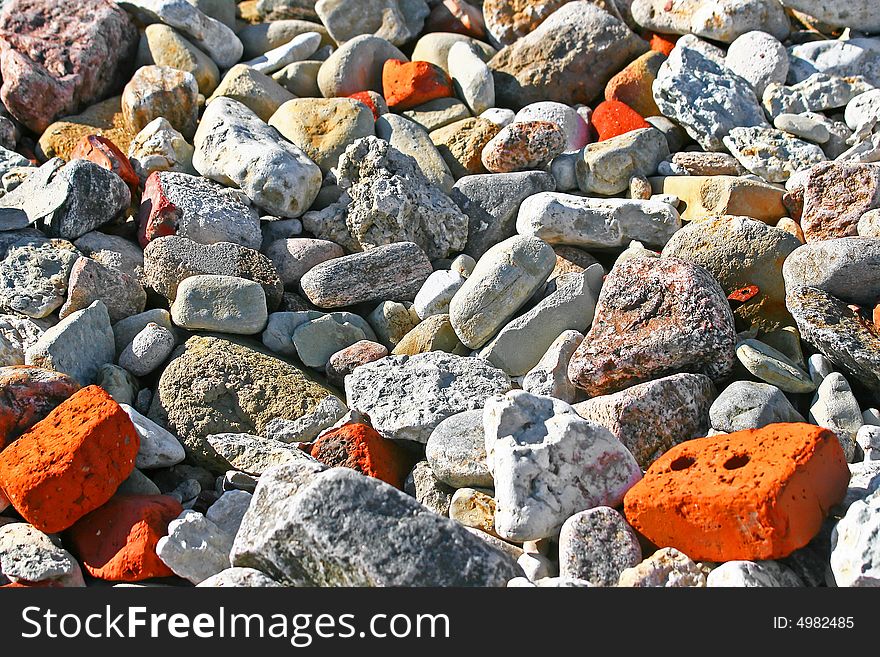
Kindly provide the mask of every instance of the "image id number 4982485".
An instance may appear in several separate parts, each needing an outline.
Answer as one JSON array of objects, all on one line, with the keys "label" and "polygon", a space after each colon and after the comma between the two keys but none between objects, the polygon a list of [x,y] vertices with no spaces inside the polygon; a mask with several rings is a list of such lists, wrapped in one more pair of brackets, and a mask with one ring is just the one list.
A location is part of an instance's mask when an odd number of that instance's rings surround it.
[{"label": "image id number 4982485", "polygon": [[850,629],[854,628],[854,617],[850,616],[817,616],[813,617],[807,616],[792,618],[781,616],[773,616],[773,629]]}]

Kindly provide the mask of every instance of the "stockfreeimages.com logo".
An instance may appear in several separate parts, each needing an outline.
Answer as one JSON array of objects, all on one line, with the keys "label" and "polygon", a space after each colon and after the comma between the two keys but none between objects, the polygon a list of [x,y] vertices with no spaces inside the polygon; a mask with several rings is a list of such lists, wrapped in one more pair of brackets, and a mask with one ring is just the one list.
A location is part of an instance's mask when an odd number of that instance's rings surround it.
[{"label": "stockfreeimages.com logo", "polygon": [[252,614],[230,613],[222,606],[213,613],[183,614],[150,613],[145,606],[127,607],[123,612],[116,612],[108,604],[103,612],[85,615],[70,613],[60,615],[47,608],[32,606],[22,609],[22,619],[27,626],[21,635],[24,639],[41,638],[159,638],[163,637],[216,639],[231,638],[268,638],[288,640],[293,647],[308,647],[317,638],[329,639],[388,638],[450,638],[450,624],[447,614],[373,614],[363,630],[357,630],[355,614]]}]

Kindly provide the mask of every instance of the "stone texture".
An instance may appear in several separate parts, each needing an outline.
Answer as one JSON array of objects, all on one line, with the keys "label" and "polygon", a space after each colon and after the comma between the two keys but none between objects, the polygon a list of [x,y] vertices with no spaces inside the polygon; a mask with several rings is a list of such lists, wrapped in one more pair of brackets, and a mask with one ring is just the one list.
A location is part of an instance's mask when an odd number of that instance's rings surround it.
[{"label": "stone texture", "polygon": [[54,542],[51,537],[26,523],[4,518],[0,522],[0,579],[5,582],[12,582],[26,586],[37,585],[68,587],[85,587],[81,570],[74,556]]},{"label": "stone texture", "polygon": [[128,159],[141,181],[145,181],[150,174],[156,171],[171,171],[190,174],[195,174],[192,164],[194,149],[165,119],[159,118],[148,124],[131,140],[128,152]]},{"label": "stone texture", "polygon": [[693,588],[701,588],[706,586],[706,575],[697,563],[678,550],[672,547],[664,547],[659,550],[639,564],[622,572],[618,583],[618,587],[628,587]]},{"label": "stone texture", "polygon": [[761,177],[770,182],[785,182],[795,173],[826,160],[825,154],[819,146],[793,137],[788,133],[774,128],[752,127],[733,127],[722,140],[730,151],[748,171]]},{"label": "stone texture", "polygon": [[583,334],[577,331],[565,330],[557,337],[537,363],[523,378],[521,385],[522,389],[534,395],[553,397],[572,404],[578,399],[580,391],[569,381],[567,372],[570,359],[584,338]]},{"label": "stone texture", "polygon": [[803,581],[790,569],[776,561],[729,561],[713,569],[707,577],[707,587],[741,587],[745,588],[764,587],[799,587],[804,586]]},{"label": "stone texture", "polygon": [[454,488],[473,487],[493,488],[493,477],[487,468],[483,424],[483,413],[482,409],[464,411],[448,417],[439,423],[432,432],[427,442],[425,450],[427,460],[434,474],[438,479]]},{"label": "stone texture", "polygon": [[575,514],[565,521],[560,531],[559,550],[560,576],[586,580],[595,586],[616,586],[623,570],[637,566],[641,562],[642,553],[636,534],[617,511],[607,506],[599,506]]},{"label": "stone texture", "polygon": [[642,128],[586,146],[576,161],[576,174],[578,187],[582,192],[609,195],[617,194],[627,189],[630,179],[634,176],[648,176],[656,173],[658,164],[670,155],[668,145],[662,132],[653,128]]},{"label": "stone texture", "polygon": [[79,114],[65,117],[48,126],[37,142],[36,152],[40,158],[47,159],[54,157],[69,158],[73,150],[83,137],[95,134],[109,138],[123,153],[127,150],[134,134],[130,132],[126,125],[121,111],[120,96],[115,96],[88,107]]},{"label": "stone texture", "polygon": [[382,92],[382,72],[385,61],[392,59],[408,61],[407,57],[394,45],[382,37],[364,34],[350,39],[333,52],[320,68],[317,80],[321,92],[325,98],[348,96],[355,93],[367,90]]},{"label": "stone texture", "polygon": [[852,504],[845,515],[834,527],[831,537],[831,568],[836,585],[850,587],[876,587],[880,582],[880,560],[878,560],[877,543],[878,521],[880,517],[880,494],[875,492],[865,499]]},{"label": "stone texture", "polygon": [[207,100],[208,105],[220,98],[227,98],[239,102],[249,109],[261,120],[267,122],[280,107],[285,103],[297,97],[270,76],[244,64],[237,64],[228,70],[213,93]]},{"label": "stone texture", "polygon": [[804,182],[803,210],[800,222],[807,242],[857,235],[857,222],[863,213],[880,205],[880,166],[873,164],[861,164],[829,162],[811,168]]},{"label": "stone texture", "polygon": [[34,318],[42,318],[49,315],[64,303],[70,271],[77,260],[77,251],[67,240],[38,238],[22,238],[12,243],[0,265],[0,304],[6,309]]},{"label": "stone texture", "polygon": [[554,122],[539,120],[526,120],[514,122],[502,128],[482,149],[481,159],[484,166],[490,173],[509,173],[519,171],[545,168],[550,161],[565,150],[566,143],[565,134],[560,126]]},{"label": "stone texture", "polygon": [[500,127],[486,119],[478,117],[459,120],[434,130],[428,135],[437,148],[455,179],[465,176],[485,173],[486,171],[481,159],[482,150],[499,131]]},{"label": "stone texture", "polygon": [[778,186],[751,178],[725,175],[697,175],[679,176],[654,177],[650,180],[654,194],[669,194],[678,198],[685,208],[681,213],[682,219],[688,221],[702,221],[706,219],[726,215],[747,217],[773,225],[781,218],[788,216],[788,210],[783,204],[784,190]]},{"label": "stone texture", "polygon": [[140,439],[139,448],[135,463],[137,469],[144,470],[174,466],[185,459],[185,452],[178,439],[173,435],[149,419],[127,404],[119,404],[122,409],[130,419]]},{"label": "stone texture", "polygon": [[80,257],[75,262],[70,271],[70,277],[68,281],[68,298],[59,311],[59,318],[63,319],[72,313],[87,308],[95,301],[101,300],[107,309],[111,322],[115,322],[143,311],[147,300],[146,292],[136,279],[119,270],[109,268],[90,258]]},{"label": "stone texture", "polygon": [[735,381],[720,393],[709,410],[709,418],[712,428],[717,431],[730,432],[761,428],[770,424],[781,423],[803,422],[804,418],[798,413],[778,387],[769,384],[750,381]]},{"label": "stone texture", "polygon": [[139,68],[123,90],[121,102],[123,116],[130,131],[136,134],[156,118],[165,118],[176,129],[189,139],[193,137],[198,119],[198,85],[194,76],[190,73],[169,67],[150,65]]},{"label": "stone texture", "polygon": [[170,310],[173,322],[177,325],[190,330],[205,330],[236,334],[252,334],[261,332],[265,327],[268,316],[265,294],[259,284],[253,281],[233,276],[206,274],[191,276],[183,280],[178,287],[176,296]]},{"label": "stone texture", "polygon": [[423,0],[366,0],[355,5],[341,0],[318,0],[315,4],[315,11],[332,38],[340,45],[358,35],[371,34],[385,39],[398,46],[410,41],[419,34],[429,13],[428,4]]},{"label": "stone texture", "polygon": [[195,77],[200,93],[206,96],[212,93],[219,83],[220,75],[217,65],[205,54],[179,33],[167,25],[156,23],[146,27],[141,37],[138,50],[136,64],[165,66],[188,72]]},{"label": "stone texture", "polygon": [[391,146],[405,155],[409,155],[415,159],[421,171],[432,185],[440,187],[444,193],[449,193],[453,186],[454,180],[442,156],[423,127],[411,120],[395,114],[387,113],[380,116],[376,122],[376,136],[388,142]]},{"label": "stone texture", "polygon": [[730,70],[751,83],[757,97],[761,99],[765,89],[771,83],[784,84],[789,66],[788,54],[779,39],[765,31],[755,30],[740,35],[731,43],[724,63]]},{"label": "stone texture", "polygon": [[24,364],[25,354],[26,349],[36,342],[43,333],[43,329],[27,318],[14,315],[0,315],[0,367],[4,367]]},{"label": "stone texture", "polygon": [[838,372],[832,372],[825,377],[819,385],[814,399],[811,405],[808,418],[811,422],[834,432],[840,443],[847,462],[853,461],[856,451],[856,435],[863,422],[860,407],[848,383],[842,374]]}]

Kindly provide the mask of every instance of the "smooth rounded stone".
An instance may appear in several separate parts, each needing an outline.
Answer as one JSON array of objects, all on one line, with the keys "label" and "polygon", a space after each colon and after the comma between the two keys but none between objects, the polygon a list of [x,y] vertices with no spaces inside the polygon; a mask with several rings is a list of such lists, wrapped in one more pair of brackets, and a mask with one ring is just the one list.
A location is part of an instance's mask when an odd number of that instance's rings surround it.
[{"label": "smooth rounded stone", "polygon": [[744,339],[737,343],[736,354],[739,361],[751,374],[765,382],[775,386],[784,392],[795,393],[806,393],[814,391],[816,387],[806,372],[796,365],[782,353],[764,343],[754,339]]},{"label": "smooth rounded stone", "polygon": [[450,271],[457,273],[464,278],[468,278],[473,271],[476,265],[476,260],[468,254],[459,254],[450,264]]},{"label": "smooth rounded stone", "polygon": [[[520,572],[514,560],[470,533],[452,520],[439,517],[410,496],[377,479],[364,476],[347,468],[333,468],[308,477],[300,477],[300,485],[280,485],[263,476],[237,535],[231,554],[232,565],[254,567],[282,583],[334,586],[502,586]],[[294,545],[288,539],[292,534],[300,537]]]},{"label": "smooth rounded stone", "polygon": [[554,279],[555,289],[530,310],[505,325],[491,341],[480,352],[480,356],[512,376],[524,375],[537,365],[543,355],[561,333],[567,330],[586,331],[592,320],[604,273],[601,265],[595,264],[582,273],[564,274]]},{"label": "smooth rounded stone", "polygon": [[861,135],[864,131],[871,130],[880,120],[880,90],[876,89],[871,89],[852,98],[846,105],[844,113],[844,118],[848,127]]},{"label": "smooth rounded stone", "polygon": [[595,586],[616,586],[622,573],[625,569],[637,566],[642,560],[642,552],[636,534],[619,512],[607,506],[599,506],[573,515],[563,523],[559,538],[559,569],[561,577],[586,580]]},{"label": "smooth rounded stone", "polygon": [[397,242],[323,262],[311,268],[300,280],[301,288],[310,302],[321,308],[333,308],[392,299],[400,301],[411,300],[432,272],[430,262],[424,252],[413,242]]},{"label": "smooth rounded stone", "polygon": [[74,312],[44,332],[37,341],[25,351],[25,364],[38,366],[67,374],[82,385],[88,385],[94,382],[101,366],[115,361],[115,349],[114,336],[106,306],[99,300],[92,303],[88,308]]},{"label": "smooth rounded stone", "polygon": [[382,93],[382,71],[385,61],[392,59],[410,61],[400,50],[387,40],[379,36],[364,34],[350,39],[343,44],[324,62],[319,71],[317,81],[321,92],[325,98],[346,96],[366,90]]},{"label": "smooth rounded stone", "polygon": [[499,126],[485,119],[479,118],[469,118],[455,122],[432,131],[428,135],[442,156],[454,178],[458,179],[464,176],[485,173],[486,171],[481,159],[481,154],[484,148],[499,131]]},{"label": "smooth rounded stone", "polygon": [[143,311],[147,300],[146,292],[136,279],[117,269],[108,268],[93,259],[80,256],[74,264],[70,271],[67,300],[58,312],[58,316],[62,319],[73,312],[86,308],[94,301],[100,299],[106,306],[112,322],[116,321]]},{"label": "smooth rounded stone", "polygon": [[96,384],[102,388],[113,397],[114,401],[120,404],[134,404],[139,388],[138,382],[130,372],[122,367],[111,363],[107,363],[99,368],[96,378]]},{"label": "smooth rounded stone", "polygon": [[480,114],[479,118],[486,119],[500,128],[505,127],[514,121],[516,114],[514,111],[506,108],[502,108],[494,107],[487,110]]},{"label": "smooth rounded stone", "polygon": [[164,24],[157,23],[147,26],[140,40],[137,56],[136,65],[143,66],[153,65],[173,68],[190,73],[196,80],[199,92],[206,96],[213,92],[220,80],[219,68],[210,58],[174,29]]},{"label": "smooth rounded stone", "polygon": [[700,566],[680,551],[671,547],[663,547],[639,564],[622,572],[618,583],[618,587],[655,587],[672,588],[677,587],[702,588],[706,586],[706,574]]},{"label": "smooth rounded stone", "polygon": [[624,495],[643,475],[632,454],[607,430],[580,418],[571,406],[562,401],[514,390],[503,396],[499,395],[487,399],[483,417],[488,467],[494,478],[496,507],[495,530],[501,538],[518,541],[539,539],[553,536],[572,514],[601,505],[616,506],[622,501]]},{"label": "smooth rounded stone", "polygon": [[121,353],[148,324],[153,323],[173,332],[173,325],[169,312],[164,309],[151,309],[139,314],[131,316],[113,324],[113,330],[117,355]]},{"label": "smooth rounded stone", "polygon": [[584,338],[583,334],[574,330],[566,330],[559,334],[535,366],[526,373],[521,382],[522,389],[531,394],[552,397],[556,398],[571,404],[576,402],[580,391],[569,381],[567,373],[568,367],[571,357]]},{"label": "smooth rounded stone", "polygon": [[471,117],[471,113],[465,104],[456,98],[447,97],[435,99],[409,110],[404,111],[402,115],[411,120],[430,132],[440,128]]},{"label": "smooth rounded stone", "polygon": [[794,173],[826,160],[825,154],[819,146],[793,137],[787,133],[774,128],[754,127],[734,127],[723,139],[724,144],[746,169],[770,182],[784,182]]},{"label": "smooth rounded stone", "polygon": [[281,586],[279,583],[257,570],[250,568],[230,567],[199,582],[195,587],[226,588],[224,587],[245,588],[262,588],[277,587]]},{"label": "smooth rounded stone", "polygon": [[723,137],[727,136],[733,128],[753,126],[763,127],[767,126],[763,110],[750,84],[744,79],[691,48],[675,48],[666,61],[661,66],[653,86],[654,99],[663,114],[681,124],[692,138],[706,151],[720,151],[724,149]]},{"label": "smooth rounded stone", "polygon": [[473,114],[478,115],[495,105],[495,94],[494,79],[491,71],[484,61],[472,46],[468,42],[460,41],[453,44],[449,50],[446,69],[451,77],[458,97],[462,99]]},{"label": "smooth rounded stone", "polygon": [[438,314],[429,317],[419,323],[402,338],[393,349],[392,355],[412,355],[434,351],[438,351],[462,355],[470,355],[470,350],[462,344],[452,326],[448,314]]},{"label": "smooth rounded stone", "polygon": [[801,587],[805,585],[795,572],[783,565],[775,561],[727,561],[712,570],[707,576],[706,587],[738,587],[742,588],[763,587]]},{"label": "smooth rounded stone", "polygon": [[718,431],[733,432],[748,429],[757,429],[773,423],[786,422],[803,422],[804,418],[797,412],[779,388],[768,384],[749,381],[735,381],[720,393],[709,410],[709,417],[712,428]]},{"label": "smooth rounded stone", "polygon": [[421,171],[430,183],[438,187],[448,194],[453,187],[454,180],[445,161],[431,140],[425,129],[417,123],[404,117],[394,114],[388,113],[381,116],[375,123],[376,136],[386,141],[396,150],[415,159]]},{"label": "smooth rounded stone", "polygon": [[224,184],[238,187],[257,205],[277,216],[296,218],[308,209],[320,189],[322,178],[320,169],[296,146],[277,138],[275,130],[264,123],[249,109],[237,101],[220,97],[210,103],[204,113],[194,138],[195,153],[192,164],[202,175]]},{"label": "smooth rounded stone", "polygon": [[647,50],[647,43],[636,36],[619,18],[589,2],[568,2],[554,12],[534,30],[500,51],[488,64],[494,70],[496,97],[499,105],[516,109],[535,102],[548,100],[570,104],[590,102],[601,93],[609,79],[630,61]]},{"label": "smooth rounded stone", "polygon": [[64,588],[85,587],[82,571],[75,557],[61,546],[61,542],[44,533],[26,522],[12,522],[0,525],[0,581],[7,581],[29,583],[50,583]]},{"label": "smooth rounded stone", "polygon": [[127,479],[117,488],[116,495],[162,495],[161,491],[151,479],[135,468]]},{"label": "smooth rounded stone", "polygon": [[771,83],[785,84],[789,63],[787,51],[780,41],[775,36],[762,31],[751,31],[738,36],[730,45],[724,63],[730,70],[751,83],[756,95],[760,100],[767,85]]},{"label": "smooth rounded stone", "polygon": [[373,35],[386,39],[395,45],[400,46],[411,40],[419,34],[430,11],[425,0],[363,0],[355,5],[344,0],[318,0],[315,4],[315,11],[332,38],[341,45],[359,35]]},{"label": "smooth rounded stone", "polygon": [[518,558],[517,563],[526,575],[527,579],[534,582],[550,579],[556,574],[557,570],[555,562],[542,554],[525,553]]},{"label": "smooth rounded stone", "polygon": [[448,63],[448,54],[453,45],[459,42],[464,42],[472,47],[481,57],[484,61],[488,61],[496,54],[497,50],[486,42],[463,34],[448,32],[430,32],[421,36],[416,43],[412,55],[412,61],[426,61],[446,70]]},{"label": "smooth rounded stone", "polygon": [[455,184],[450,195],[452,199],[468,217],[468,239],[464,249],[465,253],[478,259],[491,247],[515,234],[515,223],[517,211],[524,200],[538,192],[555,191],[556,185],[551,175],[541,171],[526,171],[521,172],[494,174],[482,174],[462,177]]},{"label": "smooth rounded stone", "polygon": [[355,368],[370,362],[376,361],[389,355],[388,349],[383,345],[373,341],[364,339],[357,342],[336,352],[330,356],[325,367],[325,372],[329,381],[335,385],[343,387],[345,377],[353,372]]},{"label": "smooth rounded stone", "polygon": [[196,79],[191,73],[166,66],[148,65],[138,69],[123,91],[121,101],[121,106],[124,118],[131,132],[137,133],[156,118],[164,118],[187,139],[192,138],[198,119],[198,102],[199,89]]},{"label": "smooth rounded stone", "polygon": [[814,399],[810,407],[808,419],[813,423],[831,430],[837,435],[847,461],[851,462],[855,456],[856,434],[863,423],[860,407],[845,377],[837,372],[832,372],[825,377],[819,385]]},{"label": "smooth rounded stone", "polygon": [[287,139],[297,146],[326,173],[338,164],[339,158],[346,148],[360,138],[374,135],[374,122],[372,112],[363,104],[351,99],[333,98],[324,99],[316,98],[300,98],[287,101],[279,107],[269,120],[269,125],[274,127]]},{"label": "smooth rounded stone", "polygon": [[450,301],[450,319],[457,335],[466,346],[475,349],[486,343],[497,330],[507,322],[522,305],[527,302],[547,278],[554,266],[556,257],[552,249],[546,242],[532,236],[513,236],[491,247],[480,259],[471,275]]},{"label": "smooth rounded stone", "polygon": [[829,130],[819,117],[820,116],[810,112],[799,114],[791,114],[783,113],[775,117],[774,122],[774,126],[779,129],[811,142],[821,144],[828,142],[831,137]]},{"label": "smooth rounded stone", "polygon": [[174,466],[185,459],[185,451],[179,440],[173,435],[126,404],[119,405],[131,420],[140,439],[140,445],[135,464],[137,469],[144,470]]},{"label": "smooth rounded stone", "polygon": [[345,391],[349,407],[369,415],[376,430],[389,439],[426,443],[432,431],[444,419],[459,412],[482,408],[486,398],[494,394],[502,394],[512,387],[509,377],[481,359],[461,356],[436,351],[412,356],[390,356],[357,368],[345,381]]},{"label": "smooth rounded stone", "polygon": [[[405,486],[405,491],[430,510],[443,517],[448,517],[452,496],[456,490],[437,479],[427,461],[423,460],[417,463],[408,477]],[[479,533],[488,536],[487,534],[481,532]],[[480,530],[471,530],[477,532]]]},{"label": "smooth rounded stone", "polygon": [[333,42],[323,25],[307,20],[282,19],[265,22],[247,24],[236,32],[244,47],[243,58],[251,59],[289,42],[301,34],[309,32],[317,32],[322,35],[321,45],[331,45]]},{"label": "smooth rounded stone", "polygon": [[269,75],[294,62],[306,60],[315,53],[322,41],[322,36],[318,31],[299,34],[289,41],[263,53],[254,58],[242,63],[258,72]]},{"label": "smooth rounded stone", "polygon": [[231,276],[206,274],[187,277],[179,284],[174,302],[171,307],[171,316],[176,325],[191,330],[205,330],[247,335],[260,332],[265,328],[268,316],[265,293],[259,283],[242,278]]},{"label": "smooth rounded stone", "polygon": [[809,243],[798,248],[787,258],[782,270],[787,289],[805,286],[821,289],[839,299],[860,305],[874,305],[880,297],[880,239],[867,237],[845,237]]},{"label": "smooth rounded stone", "polygon": [[78,250],[67,240],[24,237],[13,243],[0,263],[0,306],[32,318],[45,318],[64,304],[67,293],[67,285],[71,270],[78,259]]},{"label": "smooth rounded stone", "polygon": [[264,215],[261,219],[261,226],[262,240],[261,251],[265,251],[273,243],[280,240],[298,237],[303,233],[302,223],[300,219],[282,219],[268,215]]},{"label": "smooth rounded stone", "polygon": [[720,217],[715,219],[690,223],[672,236],[662,252],[663,257],[675,257],[694,262],[707,269],[720,284],[726,295],[750,285],[758,286],[758,293],[735,310],[735,317],[768,332],[792,323],[785,305],[786,286],[783,277],[783,263],[802,243],[789,233],[747,217]]},{"label": "smooth rounded stone", "polygon": [[23,365],[25,361],[25,351],[38,340],[45,330],[27,318],[6,314],[0,314],[0,368],[15,365]]},{"label": "smooth rounded stone", "polygon": [[633,238],[649,245],[662,246],[681,228],[681,219],[675,208],[664,202],[609,198],[592,198],[554,192],[545,192],[530,196],[520,205],[516,221],[516,231],[522,235],[532,235],[552,244],[575,246],[588,249],[607,249],[625,247]]},{"label": "smooth rounded stone", "polygon": [[304,227],[316,236],[336,242],[351,251],[373,250],[377,247],[402,242],[413,242],[423,249],[429,259],[439,259],[461,250],[467,238],[467,218],[442,190],[432,185],[420,169],[415,159],[402,153],[383,140],[375,137],[364,137],[351,144],[342,155],[335,171],[339,186],[345,191],[337,202],[320,211],[306,213],[303,219]]},{"label": "smooth rounded stone", "polygon": [[262,121],[268,121],[283,104],[296,98],[291,92],[267,75],[243,64],[238,64],[227,71],[211,96],[207,99],[206,104],[210,105],[220,98],[228,98],[240,103],[249,109]]},{"label": "smooth rounded stone", "polygon": [[123,367],[136,376],[145,376],[155,370],[166,360],[173,350],[176,344],[176,337],[172,331],[155,323],[150,323],[134,337],[132,341],[124,350],[119,358],[119,365]]},{"label": "smooth rounded stone", "polygon": [[127,0],[125,4],[143,24],[161,22],[178,30],[186,36],[199,48],[209,55],[220,68],[229,68],[241,59],[243,48],[242,43],[228,26],[204,13],[186,0]]},{"label": "smooth rounded stone", "polygon": [[861,448],[865,461],[876,461],[880,460],[880,426],[869,424],[863,424],[858,430],[856,434],[856,444]]},{"label": "smooth rounded stone", "polygon": [[486,454],[482,418],[483,414],[482,410],[469,410],[448,417],[439,423],[429,437],[425,450],[427,460],[435,476],[441,481],[455,488],[474,487],[493,488],[494,482],[486,464]]},{"label": "smooth rounded stone", "polygon": [[298,285],[303,275],[313,267],[326,261],[345,256],[343,249],[338,244],[325,240],[306,238],[290,238],[274,241],[264,250],[265,254],[273,263],[283,284],[287,287],[294,288]]},{"label": "smooth rounded stone", "polygon": [[194,149],[176,129],[165,119],[160,117],[147,124],[131,141],[128,152],[129,161],[141,180],[145,181],[148,176],[155,171],[171,171],[191,174],[195,174],[192,164]]},{"label": "smooth rounded stone", "polygon": [[869,496],[852,504],[847,511],[845,516],[835,525],[831,535],[831,552],[830,563],[835,585],[841,587],[877,587],[880,583],[880,561],[877,536],[880,531],[880,493],[875,492]]},{"label": "smooth rounded stone", "polygon": [[292,341],[302,362],[309,367],[323,369],[333,354],[342,349],[367,338],[363,330],[351,323],[338,321],[333,315],[327,315],[306,322],[297,327],[292,336]]},{"label": "smooth rounded stone", "polygon": [[425,319],[433,315],[448,314],[449,303],[460,287],[464,284],[465,278],[458,273],[448,270],[440,270],[434,272],[427,278],[414,299],[413,307],[420,318]]},{"label": "smooth rounded stone", "polygon": [[656,173],[658,164],[669,156],[668,144],[662,132],[653,128],[643,128],[588,145],[583,149],[581,157],[576,162],[576,172],[578,187],[582,192],[609,195],[620,193],[627,189],[630,179],[634,176],[648,176]]},{"label": "smooth rounded stone", "polygon": [[877,377],[880,372],[880,341],[875,330],[844,302],[817,288],[809,287],[800,287],[789,291],[786,300],[787,306],[795,320],[803,341],[811,345],[824,355],[834,366],[859,382],[875,395],[880,394],[880,384]]},{"label": "smooth rounded stone", "polygon": [[592,326],[571,361],[568,374],[572,382],[591,396],[613,393],[635,384],[681,372],[707,375],[714,381],[724,380],[731,373],[734,362],[735,329],[733,316],[725,294],[710,273],[698,265],[676,258],[636,258],[614,267],[608,275],[600,293]]},{"label": "smooth rounded stone", "polygon": [[821,23],[835,27],[850,27],[863,32],[874,33],[880,32],[880,8],[871,0],[857,0],[843,4],[826,2],[822,0],[779,0],[783,6],[803,13],[817,20]]},{"label": "smooth rounded stone", "polygon": [[323,61],[308,60],[299,62],[293,62],[272,74],[271,78],[296,98],[318,98],[321,94],[317,82],[317,76]]},{"label": "smooth rounded stone", "polygon": [[524,170],[543,169],[553,158],[562,153],[566,145],[564,132],[556,123],[547,121],[527,121],[523,122],[514,122],[504,127],[482,148],[481,160],[485,168],[492,173],[507,173]]},{"label": "smooth rounded stone", "polygon": [[491,490],[478,490],[467,487],[462,487],[455,491],[450,501],[449,517],[465,527],[469,527],[497,537],[494,527],[494,518],[496,507]]},{"label": "smooth rounded stone", "polygon": [[681,373],[632,386],[614,394],[598,396],[574,405],[575,411],[586,420],[605,427],[633,454],[641,467],[647,469],[657,458],[677,444],[706,434],[709,428],[709,412],[716,394],[712,381],[704,375]]},{"label": "smooth rounded stone", "polygon": [[120,96],[115,96],[88,107],[80,114],[70,116],[51,124],[38,140],[35,150],[39,158],[46,160],[56,157],[69,158],[77,144],[85,137],[92,135],[104,136],[115,144],[125,153],[133,136],[127,127],[121,113]]},{"label": "smooth rounded stone", "polygon": [[547,101],[531,103],[519,110],[513,118],[514,122],[544,121],[555,123],[562,130],[566,140],[565,152],[572,152],[580,150],[590,141],[589,126],[573,107],[562,103]]},{"label": "smooth rounded stone", "polygon": [[404,304],[391,301],[382,301],[367,318],[368,322],[375,332],[380,342],[390,349],[394,348],[406,335],[420,323],[420,318],[411,304]]},{"label": "smooth rounded stone", "polygon": [[744,34],[756,30],[767,32],[779,39],[787,38],[790,30],[788,18],[777,0],[681,0],[673,6],[667,4],[662,0],[634,0],[630,8],[633,18],[641,27],[666,34],[692,34],[729,44]]},{"label": "smooth rounded stone", "polygon": [[864,213],[859,220],[857,226],[857,232],[860,237],[876,238],[880,237],[880,208],[874,210],[870,210]]}]

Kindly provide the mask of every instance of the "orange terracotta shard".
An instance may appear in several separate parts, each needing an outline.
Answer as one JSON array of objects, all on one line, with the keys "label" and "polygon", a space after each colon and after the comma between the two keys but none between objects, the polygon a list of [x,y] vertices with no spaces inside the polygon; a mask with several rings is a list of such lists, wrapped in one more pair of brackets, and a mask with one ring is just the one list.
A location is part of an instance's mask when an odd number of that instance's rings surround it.
[{"label": "orange terracotta shard", "polygon": [[366,424],[350,423],[324,434],[311,445],[309,451],[310,455],[331,467],[348,467],[402,489],[407,475],[413,466],[413,459],[407,450],[391,440],[384,438],[374,429]]},{"label": "orange terracotta shard", "polygon": [[808,543],[818,531],[830,507],[843,500],[849,480],[849,470],[838,440],[832,431],[804,423],[781,423],[715,437],[695,439],[676,446],[651,465],[644,478],[627,493],[624,502],[626,519],[644,536],[660,547],[674,547],[693,559],[721,562],[733,560],[761,560],[782,558]]},{"label": "orange terracotta shard", "polygon": [[431,63],[423,61],[405,62],[401,60],[389,59],[384,63],[382,75],[383,94],[389,108],[399,111],[408,110],[435,99],[454,96],[454,91],[451,80],[444,70]]}]

